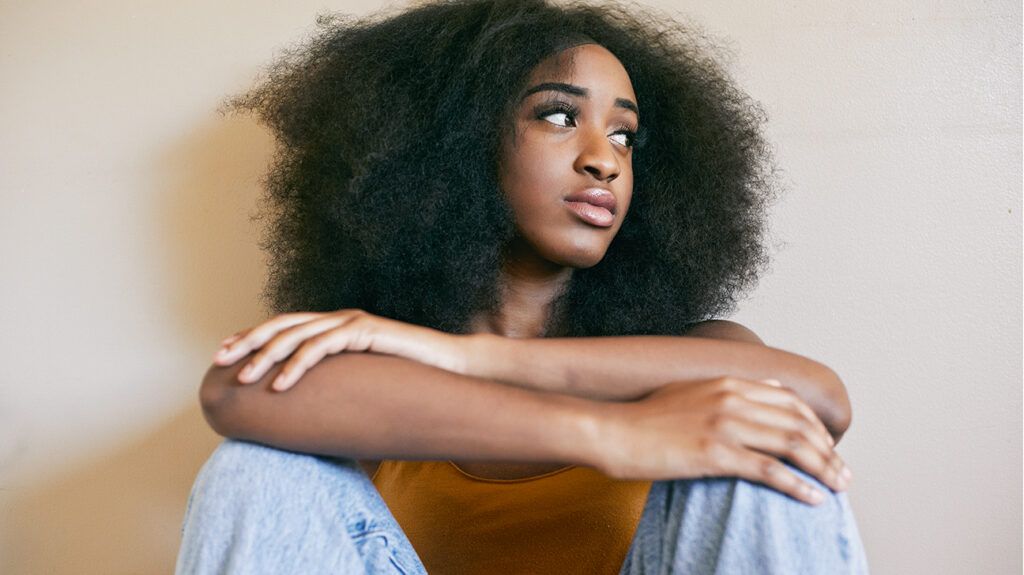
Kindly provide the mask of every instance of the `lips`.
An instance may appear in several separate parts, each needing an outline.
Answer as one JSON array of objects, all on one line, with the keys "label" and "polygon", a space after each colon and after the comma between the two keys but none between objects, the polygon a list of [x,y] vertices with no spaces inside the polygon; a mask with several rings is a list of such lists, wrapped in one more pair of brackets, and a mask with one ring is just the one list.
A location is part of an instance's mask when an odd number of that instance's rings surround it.
[{"label": "lips", "polygon": [[609,227],[613,224],[617,201],[614,195],[608,190],[601,188],[588,188],[571,194],[564,199],[568,208],[584,222],[599,227]]},{"label": "lips", "polygon": [[605,209],[614,214],[616,210],[616,198],[610,191],[602,188],[589,188],[574,193],[564,198],[568,202],[584,202]]}]

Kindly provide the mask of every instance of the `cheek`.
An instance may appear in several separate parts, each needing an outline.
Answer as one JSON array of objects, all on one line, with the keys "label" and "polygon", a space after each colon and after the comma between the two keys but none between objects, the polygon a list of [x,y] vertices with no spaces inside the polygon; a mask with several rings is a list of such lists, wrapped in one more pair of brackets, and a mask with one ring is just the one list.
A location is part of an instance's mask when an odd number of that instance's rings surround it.
[{"label": "cheek", "polygon": [[634,187],[632,172],[631,169],[628,173],[624,172],[623,175],[624,181],[621,183],[624,184],[623,188],[627,191],[621,196],[622,200],[623,214],[628,216],[628,211],[631,204]]},{"label": "cheek", "polygon": [[514,154],[510,154],[504,158],[500,181],[503,194],[519,220],[528,224],[543,218],[543,214],[548,213],[560,195],[557,186],[560,177],[564,179],[564,174],[560,174],[551,152],[541,153],[541,149],[524,145],[519,147]]}]

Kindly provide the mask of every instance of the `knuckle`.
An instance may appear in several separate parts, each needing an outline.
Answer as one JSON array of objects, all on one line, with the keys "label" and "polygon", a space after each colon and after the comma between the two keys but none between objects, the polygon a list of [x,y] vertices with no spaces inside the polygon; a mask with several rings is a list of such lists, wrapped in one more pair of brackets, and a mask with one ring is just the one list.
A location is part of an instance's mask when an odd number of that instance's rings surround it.
[{"label": "knuckle", "polygon": [[732,391],[722,391],[715,395],[715,405],[719,411],[730,411],[736,408],[740,400],[738,394]]},{"label": "knuckle", "polygon": [[289,352],[285,349],[286,341],[276,338],[263,348],[265,349],[264,353],[266,358],[276,362],[281,360],[288,356]]},{"label": "knuckle", "polygon": [[825,479],[825,483],[830,484],[834,484],[838,479],[838,474],[837,470],[827,464],[823,464],[819,472],[819,476],[823,477]]},{"label": "knuckle", "polygon": [[717,387],[722,390],[728,391],[732,391],[736,390],[738,386],[738,382],[736,378],[729,376],[723,376],[716,380]]},{"label": "knuckle", "polygon": [[805,438],[804,434],[798,431],[791,431],[785,434],[785,450],[787,453],[794,454],[802,450],[805,443]]},{"label": "knuckle", "polygon": [[720,449],[718,441],[714,437],[705,435],[699,437],[697,440],[697,449],[699,452],[707,457],[712,458]]},{"label": "knuckle", "polygon": [[708,415],[705,421],[705,425],[708,430],[713,433],[721,432],[727,425],[727,416],[719,411]]},{"label": "knuckle", "polygon": [[783,473],[782,464],[776,460],[771,458],[764,458],[759,465],[759,472],[763,478],[770,480],[774,480],[781,477]]},{"label": "knuckle", "polygon": [[791,402],[796,403],[802,403],[800,396],[793,390],[789,388],[780,388],[781,392],[786,395]]},{"label": "knuckle", "polygon": [[713,437],[704,437],[699,442],[699,451],[703,467],[710,470],[725,472],[732,467],[730,460],[732,455],[729,449],[720,441]]},{"label": "knuckle", "polygon": [[307,339],[303,340],[299,348],[301,350],[305,353],[315,353],[330,341],[330,332],[328,331],[312,336]]},{"label": "knuckle", "polygon": [[323,343],[323,334],[318,334],[303,341],[298,347],[296,353],[308,354],[316,349],[320,345]]},{"label": "knuckle", "polygon": [[793,416],[794,424],[793,426],[796,432],[802,433],[806,433],[812,431],[812,425],[806,418]]}]

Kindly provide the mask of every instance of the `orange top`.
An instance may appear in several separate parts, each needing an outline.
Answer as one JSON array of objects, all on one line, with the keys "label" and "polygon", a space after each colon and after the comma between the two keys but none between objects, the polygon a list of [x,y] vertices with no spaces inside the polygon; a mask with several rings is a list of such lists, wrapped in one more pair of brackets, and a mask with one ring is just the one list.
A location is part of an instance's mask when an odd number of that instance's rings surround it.
[{"label": "orange top", "polygon": [[372,480],[431,575],[585,573],[618,575],[646,502],[651,482],[614,480],[591,468],[570,466],[543,475],[511,480],[487,479],[470,475],[450,461],[408,461],[383,460]]}]

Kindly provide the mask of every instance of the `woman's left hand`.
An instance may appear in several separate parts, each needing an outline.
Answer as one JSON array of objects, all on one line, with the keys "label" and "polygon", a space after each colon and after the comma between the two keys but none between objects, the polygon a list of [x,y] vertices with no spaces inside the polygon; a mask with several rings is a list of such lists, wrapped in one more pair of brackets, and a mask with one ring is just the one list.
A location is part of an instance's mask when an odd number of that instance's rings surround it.
[{"label": "woman's left hand", "polygon": [[347,351],[380,353],[400,356],[449,371],[462,373],[466,364],[466,350],[458,336],[440,331],[374,315],[358,309],[345,309],[334,312],[321,313],[317,312],[291,313],[277,316],[253,328],[241,331],[223,340],[220,348],[214,357],[214,363],[221,366],[231,365],[254,350],[259,350],[238,374],[239,382],[246,383],[258,381],[274,364],[288,358],[272,385],[275,390],[284,391],[294,385],[303,374],[327,355]]}]

